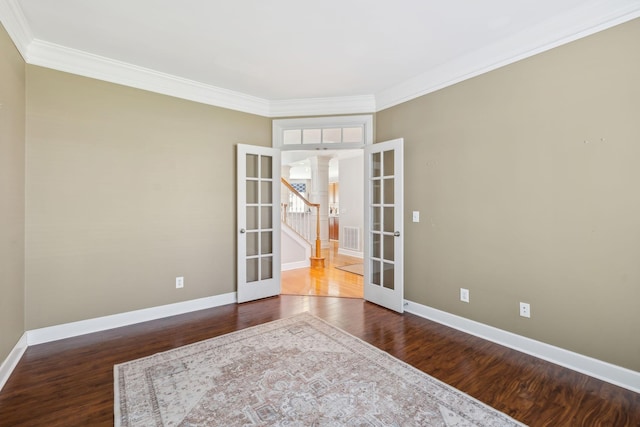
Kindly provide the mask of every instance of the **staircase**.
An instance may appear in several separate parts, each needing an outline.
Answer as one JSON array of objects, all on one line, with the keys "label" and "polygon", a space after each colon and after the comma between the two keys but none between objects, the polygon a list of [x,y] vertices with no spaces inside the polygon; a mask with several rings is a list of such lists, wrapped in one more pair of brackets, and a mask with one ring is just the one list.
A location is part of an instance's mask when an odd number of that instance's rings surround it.
[{"label": "staircase", "polygon": [[321,254],[320,225],[319,204],[312,203],[305,198],[288,182],[283,178],[281,178],[281,220],[283,228],[293,232],[309,244],[314,255],[310,257],[311,267],[324,268],[324,259]]}]

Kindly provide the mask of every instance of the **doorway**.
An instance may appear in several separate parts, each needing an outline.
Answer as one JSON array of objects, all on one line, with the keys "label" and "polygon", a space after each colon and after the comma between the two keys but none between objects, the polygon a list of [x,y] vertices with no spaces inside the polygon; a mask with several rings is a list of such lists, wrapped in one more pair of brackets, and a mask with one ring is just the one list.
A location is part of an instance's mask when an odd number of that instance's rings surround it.
[{"label": "doorway", "polygon": [[[364,217],[364,227],[360,227],[359,240],[361,242],[364,271],[364,299],[402,313],[404,304],[404,236],[403,219],[404,207],[403,174],[404,142],[402,138],[378,143],[373,146],[373,115],[356,116],[325,117],[273,120],[273,149],[284,151],[314,151],[319,154],[314,161],[316,178],[323,178],[314,180],[316,187],[314,191],[319,197],[317,202],[303,200],[305,205],[316,210],[316,230],[324,230],[325,249],[329,249],[328,240],[328,203],[327,154],[334,150],[363,149],[363,159],[358,164],[365,169],[358,173],[365,183],[359,187],[364,200],[355,211],[362,213]],[[316,231],[316,255],[310,259],[318,268],[323,261],[318,253],[322,246],[320,237]],[[289,218],[286,204],[282,215]],[[305,207],[304,220],[310,217]],[[339,243],[338,254],[344,248]],[[340,223],[340,231],[347,229]],[[344,214],[344,209],[340,206],[340,212]],[[292,189],[297,192],[291,185],[287,184]]]},{"label": "doorway", "polygon": [[284,270],[281,274],[281,293],[293,295],[328,296],[363,298],[363,272],[362,231],[364,226],[363,173],[363,150],[324,150],[320,153],[313,150],[283,151],[281,157],[283,175],[292,185],[305,190],[305,196],[312,198],[311,190],[317,187],[312,184],[313,157],[320,155],[324,158],[330,157],[328,172],[327,188],[319,189],[327,194],[322,234],[322,255],[325,260],[324,268],[308,267]]}]

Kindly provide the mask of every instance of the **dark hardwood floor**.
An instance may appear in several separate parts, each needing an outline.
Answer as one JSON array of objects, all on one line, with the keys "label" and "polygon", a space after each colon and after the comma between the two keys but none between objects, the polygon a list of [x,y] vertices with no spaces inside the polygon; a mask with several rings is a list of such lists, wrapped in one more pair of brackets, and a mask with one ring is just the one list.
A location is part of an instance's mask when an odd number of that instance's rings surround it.
[{"label": "dark hardwood floor", "polygon": [[640,426],[640,395],[632,392],[463,333],[410,314],[399,315],[359,299],[299,296],[282,296],[254,302],[220,307],[35,346],[28,349],[0,394],[0,426],[113,426],[113,365],[240,329],[307,311],[388,352],[398,358],[531,426]]}]

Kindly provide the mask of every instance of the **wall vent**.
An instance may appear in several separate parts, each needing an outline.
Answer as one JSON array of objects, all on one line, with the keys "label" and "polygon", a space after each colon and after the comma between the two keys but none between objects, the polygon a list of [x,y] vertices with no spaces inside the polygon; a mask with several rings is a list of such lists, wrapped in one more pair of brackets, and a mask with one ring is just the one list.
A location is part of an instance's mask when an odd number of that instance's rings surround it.
[{"label": "wall vent", "polygon": [[342,247],[345,249],[356,251],[361,251],[360,244],[361,239],[360,238],[360,228],[354,227],[345,226],[343,229],[343,235],[342,233],[343,238]]}]

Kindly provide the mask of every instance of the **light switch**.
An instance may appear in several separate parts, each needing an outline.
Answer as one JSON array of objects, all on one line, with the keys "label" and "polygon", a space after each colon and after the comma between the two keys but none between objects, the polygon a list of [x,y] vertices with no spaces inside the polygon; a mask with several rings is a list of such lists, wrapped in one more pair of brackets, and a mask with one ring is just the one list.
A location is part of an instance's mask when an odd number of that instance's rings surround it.
[{"label": "light switch", "polygon": [[413,211],[412,220],[414,223],[418,223],[419,222],[419,218],[420,214],[419,211]]}]

